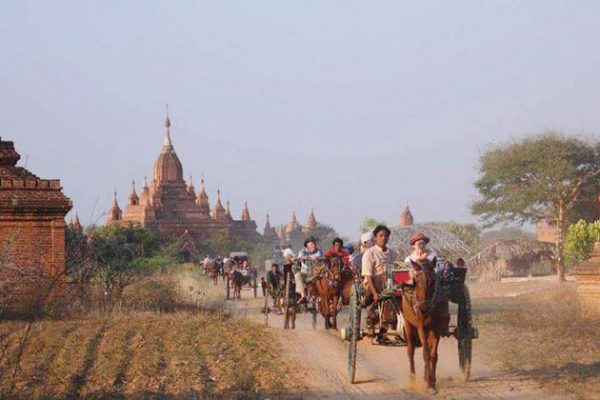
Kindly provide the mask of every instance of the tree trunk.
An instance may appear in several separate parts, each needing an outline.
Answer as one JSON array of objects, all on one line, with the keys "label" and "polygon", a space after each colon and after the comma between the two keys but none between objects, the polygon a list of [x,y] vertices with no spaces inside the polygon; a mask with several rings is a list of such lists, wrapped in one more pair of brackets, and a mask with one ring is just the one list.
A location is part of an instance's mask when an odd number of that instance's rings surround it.
[{"label": "tree trunk", "polygon": [[556,265],[559,283],[565,282],[565,268],[563,256],[563,245],[564,218],[564,205],[563,200],[560,200],[558,207],[558,217],[556,227],[556,253],[557,251],[556,260]]}]

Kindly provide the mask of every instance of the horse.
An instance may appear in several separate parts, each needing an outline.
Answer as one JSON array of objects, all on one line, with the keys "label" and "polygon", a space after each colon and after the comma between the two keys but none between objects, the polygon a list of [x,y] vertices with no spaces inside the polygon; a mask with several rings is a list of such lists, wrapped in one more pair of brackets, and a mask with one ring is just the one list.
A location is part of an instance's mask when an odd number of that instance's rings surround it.
[{"label": "horse", "polygon": [[234,269],[231,273],[231,279],[233,283],[234,293],[234,299],[241,300],[241,292],[243,285],[252,283],[252,276],[250,272],[251,271]]},{"label": "horse", "polygon": [[341,288],[342,273],[343,269],[342,262],[340,257],[332,257],[325,259],[324,263],[316,265],[313,270],[313,275],[311,288],[312,294],[317,300],[319,311],[325,320],[325,329],[337,329],[337,315],[341,308],[342,302]]},{"label": "horse", "polygon": [[420,264],[412,263],[415,270],[414,281],[414,287],[410,288],[405,287],[403,291],[401,311],[404,317],[408,357],[410,366],[410,374],[411,380],[415,379],[414,353],[416,347],[423,346],[424,370],[424,376],[429,392],[433,394],[437,392],[436,387],[436,369],[438,357],[438,348],[441,337],[447,333],[449,318],[448,300],[442,298],[438,300],[436,294],[436,287],[434,266],[437,260],[434,260],[431,265],[421,268]]},{"label": "horse", "polygon": [[207,264],[206,267],[206,272],[210,278],[213,282],[214,285],[217,285],[218,277],[221,269],[219,264],[217,261],[213,261]]},{"label": "horse", "polygon": [[344,266],[341,273],[340,290],[340,294],[341,298],[340,300],[340,304],[345,306],[350,304],[350,300],[352,289],[354,285],[356,276],[360,272],[356,272],[351,266]]}]

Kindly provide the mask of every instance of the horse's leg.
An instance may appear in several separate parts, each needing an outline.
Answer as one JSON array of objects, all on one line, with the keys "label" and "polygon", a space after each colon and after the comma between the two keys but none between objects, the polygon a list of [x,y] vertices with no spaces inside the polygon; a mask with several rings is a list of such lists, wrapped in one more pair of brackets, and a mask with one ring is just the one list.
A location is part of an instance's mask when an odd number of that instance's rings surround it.
[{"label": "horse's leg", "polygon": [[332,328],[337,330],[337,314],[339,311],[341,304],[342,303],[338,300],[340,299],[339,297],[335,297],[334,299],[334,303],[332,313]]},{"label": "horse's leg", "polygon": [[431,354],[431,373],[429,383],[429,388],[435,391],[436,385],[436,369],[438,357],[438,346],[440,341],[440,337],[433,329],[430,333],[431,345],[430,344]]},{"label": "horse's leg", "polygon": [[331,316],[330,298],[328,294],[325,294],[322,299],[322,307],[323,313],[325,320],[325,329],[327,330],[331,328],[331,320],[330,316]]},{"label": "horse's leg", "polygon": [[424,371],[424,375],[425,381],[429,382],[431,373],[430,356],[430,352],[427,332],[425,330],[422,325],[417,328],[419,337],[423,347]]},{"label": "horse's leg", "polygon": [[415,350],[414,333],[415,335],[414,327],[405,319],[406,338],[407,346],[407,353],[409,361],[410,369],[410,377],[411,381],[415,379],[415,374],[416,376],[415,369],[414,356]]}]

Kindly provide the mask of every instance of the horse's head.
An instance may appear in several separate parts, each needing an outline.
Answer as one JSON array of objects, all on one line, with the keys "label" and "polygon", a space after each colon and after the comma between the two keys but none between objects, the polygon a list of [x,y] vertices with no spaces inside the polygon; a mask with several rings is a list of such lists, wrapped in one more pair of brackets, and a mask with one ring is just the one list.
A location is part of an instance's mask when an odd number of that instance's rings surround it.
[{"label": "horse's head", "polygon": [[327,258],[328,268],[330,274],[332,279],[335,281],[339,281],[341,279],[342,273],[343,265],[341,257],[337,256],[335,256]]},{"label": "horse's head", "polygon": [[423,313],[427,313],[433,310],[433,300],[435,289],[435,271],[431,268],[422,268],[416,272],[414,279],[415,285],[414,298],[414,307]]}]

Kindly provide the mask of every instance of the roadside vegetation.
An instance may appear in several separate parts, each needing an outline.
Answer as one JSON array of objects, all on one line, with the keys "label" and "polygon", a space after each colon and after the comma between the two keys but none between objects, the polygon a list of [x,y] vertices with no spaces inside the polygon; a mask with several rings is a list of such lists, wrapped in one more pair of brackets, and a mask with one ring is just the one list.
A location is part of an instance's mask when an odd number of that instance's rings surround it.
[{"label": "roadside vegetation", "polygon": [[[276,338],[261,325],[234,317],[224,301],[221,288],[208,284],[197,263],[202,254],[199,250],[190,256],[189,247],[174,239],[164,238],[138,226],[114,226],[89,227],[85,232],[68,227],[65,271],[55,277],[41,296],[16,275],[14,285],[1,284],[0,303],[0,399],[69,399],[130,398],[136,399],[207,398],[262,398],[300,391],[303,384],[282,358]],[[243,244],[215,241],[202,244],[203,251],[220,252],[218,247],[260,251],[259,246],[240,248]],[[9,269],[19,272],[19,266],[6,257],[0,257],[2,271]],[[182,263],[189,258],[196,262]]]},{"label": "roadside vegetation", "polygon": [[578,302],[574,284],[568,283],[559,286],[555,284],[535,282],[521,282],[512,284],[482,284],[473,286],[475,295],[484,296],[477,299],[474,306],[475,324],[480,328],[480,339],[476,351],[501,368],[514,371],[525,377],[533,379],[541,383],[546,390],[560,394],[571,394],[581,399],[600,398],[600,342],[598,336],[600,329],[600,321],[587,320],[580,317]]},{"label": "roadside vegetation", "polygon": [[0,398],[40,399],[45,398],[134,398],[144,399],[189,398],[263,398],[298,390],[303,381],[296,378],[281,357],[276,340],[263,326],[230,315],[219,292],[205,282],[194,265],[186,264],[155,272],[137,280],[124,289],[120,304],[108,312],[93,310],[84,315],[68,316],[57,319],[7,320],[0,321]]}]

